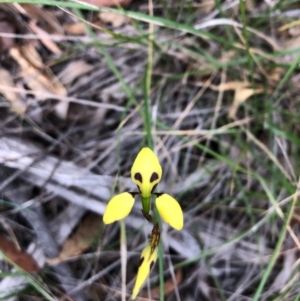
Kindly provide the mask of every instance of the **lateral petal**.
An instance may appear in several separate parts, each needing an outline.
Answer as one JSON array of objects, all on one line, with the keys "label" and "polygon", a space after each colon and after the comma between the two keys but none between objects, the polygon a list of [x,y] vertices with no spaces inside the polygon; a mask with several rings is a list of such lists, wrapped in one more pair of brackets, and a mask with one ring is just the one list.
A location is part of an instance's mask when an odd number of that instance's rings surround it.
[{"label": "lateral petal", "polygon": [[163,220],[176,230],[181,230],[183,227],[183,213],[181,208],[179,204],[174,198],[169,195],[165,193],[156,198],[156,205],[157,209]]},{"label": "lateral petal", "polygon": [[105,224],[109,224],[122,219],[126,217],[130,212],[131,211],[134,204],[134,198],[130,193],[126,192],[124,192],[113,197],[108,203],[105,210],[103,217],[103,221]]}]

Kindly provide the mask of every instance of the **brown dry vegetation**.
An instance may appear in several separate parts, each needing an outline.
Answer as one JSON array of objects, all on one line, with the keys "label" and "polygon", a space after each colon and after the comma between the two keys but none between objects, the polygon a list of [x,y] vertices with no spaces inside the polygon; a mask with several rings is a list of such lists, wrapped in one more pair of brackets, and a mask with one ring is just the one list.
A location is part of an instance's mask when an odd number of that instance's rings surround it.
[{"label": "brown dry vegetation", "polygon": [[[163,179],[156,190],[169,192],[180,202],[185,214],[185,228],[179,232],[163,226],[164,296],[160,295],[159,269],[156,265],[138,300],[214,301],[273,300],[300,300],[299,274],[300,222],[298,197],[300,136],[299,119],[300,6],[298,1],[233,1],[166,1],[133,1],[124,9],[97,8],[81,9],[83,5],[73,1],[74,7],[64,7],[14,3],[0,4],[0,192],[0,248],[4,256],[0,264],[0,300],[129,300],[139,262],[139,255],[150,231],[140,212],[139,201],[126,219],[126,248],[120,244],[120,223],[103,227],[102,216],[107,202],[114,193],[135,189],[130,180],[130,169],[134,158],[141,148],[152,142],[163,168]],[[126,263],[126,280],[121,273],[122,261]]]}]

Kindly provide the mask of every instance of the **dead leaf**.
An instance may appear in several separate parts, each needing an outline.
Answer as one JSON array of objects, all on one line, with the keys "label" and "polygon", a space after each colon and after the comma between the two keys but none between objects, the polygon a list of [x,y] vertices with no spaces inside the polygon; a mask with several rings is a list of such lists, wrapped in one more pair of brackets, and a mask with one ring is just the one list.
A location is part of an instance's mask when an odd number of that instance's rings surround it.
[{"label": "dead leaf", "polygon": [[11,241],[6,238],[5,236],[0,234],[0,248],[8,258],[12,261],[17,265],[27,272],[39,272],[40,268],[34,259],[28,254],[18,249],[16,245]]},{"label": "dead leaf", "polygon": [[234,90],[234,96],[232,105],[228,113],[228,117],[232,119],[235,119],[238,108],[239,107],[241,103],[245,102],[248,98],[255,94],[263,93],[264,89],[261,87],[254,88],[250,88],[250,83],[246,81],[244,82],[237,82],[235,81],[231,82],[223,83],[218,86],[210,85],[213,90],[221,91]]},{"label": "dead leaf", "polygon": [[27,14],[31,19],[39,22],[43,23],[43,28],[47,33],[52,34],[59,34],[63,35],[65,33],[64,32],[60,23],[56,17],[55,14],[50,11],[45,9],[43,6],[39,6],[30,4],[20,4],[20,6],[23,10],[23,13]]},{"label": "dead leaf", "polygon": [[235,56],[236,58],[237,52],[234,50],[230,50],[228,51],[223,51],[220,59],[220,62],[224,63],[224,64],[229,62],[233,60],[234,58]]},{"label": "dead leaf", "polygon": [[21,47],[14,47],[10,49],[10,54],[19,65],[21,69],[21,76],[26,80],[26,84],[30,87],[29,88],[35,91],[40,91],[55,94],[62,95],[66,95],[66,90],[62,85],[55,77],[50,69],[44,65],[40,57],[33,44],[32,43]]},{"label": "dead leaf", "polygon": [[95,68],[91,65],[82,60],[76,60],[78,61],[73,61],[68,64],[58,75],[59,80],[65,85],[68,85],[72,83],[76,78],[85,74],[89,72]]},{"label": "dead leaf", "polygon": [[[35,43],[29,43],[21,47],[12,47],[10,50],[10,54],[13,59],[18,63],[21,69],[21,74],[26,84],[31,90],[35,91],[48,93],[65,96],[67,92],[65,88],[56,77],[52,72],[50,68],[44,65],[42,60],[39,54],[35,48]],[[69,102],[60,102],[56,108],[56,115],[62,119],[66,119],[68,110]],[[61,104],[62,108],[58,106]]]},{"label": "dead leaf", "polygon": [[[88,64],[81,60],[79,61],[74,61],[68,64],[66,68],[58,75],[59,80],[66,86],[72,83],[72,81],[76,79],[78,77],[90,71],[94,68],[93,66]],[[69,103],[67,102],[61,102],[56,105],[55,109],[58,116],[64,116],[63,120],[68,115],[69,107]]]},{"label": "dead leaf", "polygon": [[[62,52],[54,41],[50,38],[50,34],[63,35],[65,34],[55,15],[51,12],[44,9],[45,7],[28,4],[24,4],[18,5],[16,7],[20,14],[27,16],[27,18],[31,20],[29,23],[29,27],[31,31],[38,35],[42,44],[52,52],[56,54],[61,54]],[[36,24],[39,22],[43,24],[43,29]]]},{"label": "dead leaf", "polygon": [[121,6],[127,5],[133,1],[131,0],[82,0],[82,2],[84,2],[97,6],[102,7]]},{"label": "dead leaf", "polygon": [[277,83],[283,78],[285,71],[285,69],[283,68],[278,67],[271,69],[268,73],[268,79],[272,81]]},{"label": "dead leaf", "polygon": [[89,248],[90,248],[97,238],[99,234],[99,229],[100,219],[99,215],[93,213],[89,213],[83,220],[81,224],[75,232],[64,244],[61,252],[58,257],[52,259],[48,259],[47,262],[48,264],[53,265],[70,258],[76,256],[80,255]]},{"label": "dead leaf", "polygon": [[100,12],[98,15],[99,19],[103,22],[105,23],[109,23],[114,27],[119,27],[129,22],[130,20],[129,16],[128,18],[127,16],[112,12]]},{"label": "dead leaf", "polygon": [[211,12],[212,12],[216,5],[215,1],[211,0],[208,0],[204,1],[199,5],[197,9],[200,12],[198,13],[209,14]]},{"label": "dead leaf", "polygon": [[62,26],[67,34],[76,35],[82,35],[86,34],[86,30],[83,24],[78,22],[76,23],[66,24]]},{"label": "dead leaf", "polygon": [[62,52],[54,41],[51,39],[49,34],[38,26],[33,22],[31,22],[30,21],[29,26],[33,32],[42,37],[40,40],[46,48],[55,54],[60,55],[58,54],[62,54]]},{"label": "dead leaf", "polygon": [[[26,68],[24,67],[28,67],[29,63],[31,66],[32,64],[34,68],[39,69],[43,69],[44,67],[44,65],[42,59],[39,54],[36,50],[36,45],[35,43],[31,43],[19,48],[15,48],[19,51],[19,55],[22,55],[26,61],[28,61],[26,65],[26,63],[22,64],[22,61],[18,60],[19,63],[21,63],[20,66]],[[27,71],[21,70],[25,72]]]},{"label": "dead leaf", "polygon": [[228,113],[228,117],[232,119],[235,119],[238,108],[239,107],[241,103],[245,102],[248,98],[255,94],[258,94],[263,92],[264,90],[261,88],[254,89],[250,88],[242,88],[240,89],[236,89],[235,92],[234,96],[233,103]]},{"label": "dead leaf", "polygon": [[16,92],[10,90],[5,88],[15,88],[15,85],[10,74],[7,70],[0,68],[0,76],[1,80],[0,93],[4,95],[6,99],[10,102],[11,107],[10,107],[12,111],[16,112],[17,114],[22,115],[24,114],[26,110],[26,106],[24,102],[22,100],[20,95]]},{"label": "dead leaf", "polygon": [[217,86],[213,85],[209,86],[211,87],[211,89],[219,91],[224,91],[240,89],[245,87],[249,87],[250,83],[246,81],[245,82],[241,82],[233,81],[232,82],[222,83],[221,84]]}]

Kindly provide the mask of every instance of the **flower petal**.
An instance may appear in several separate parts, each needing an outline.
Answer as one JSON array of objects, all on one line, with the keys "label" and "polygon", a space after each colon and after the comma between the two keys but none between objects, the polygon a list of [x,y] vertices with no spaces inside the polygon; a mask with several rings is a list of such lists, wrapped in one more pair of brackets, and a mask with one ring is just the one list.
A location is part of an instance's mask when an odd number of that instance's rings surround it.
[{"label": "flower petal", "polygon": [[165,193],[156,198],[156,206],[160,215],[166,223],[170,224],[170,226],[177,230],[181,230],[183,227],[183,213],[181,208],[179,204],[174,198],[169,195]]},{"label": "flower petal", "polygon": [[157,247],[151,255],[151,247],[149,243],[143,251],[142,250],[141,258],[141,262],[140,266],[138,270],[136,281],[133,290],[132,296],[132,300],[134,300],[138,294],[147,278],[154,263],[156,262],[157,258]]},{"label": "flower petal", "polygon": [[109,201],[105,210],[103,217],[103,221],[105,224],[109,224],[122,219],[126,217],[130,212],[134,204],[134,198],[131,193],[126,192],[115,196]]},{"label": "flower petal", "polygon": [[162,170],[161,166],[157,157],[154,153],[150,148],[145,147],[139,152],[133,164],[131,171],[131,176],[132,180],[138,187],[141,193],[143,198],[149,198],[158,182],[161,180],[162,174]]}]

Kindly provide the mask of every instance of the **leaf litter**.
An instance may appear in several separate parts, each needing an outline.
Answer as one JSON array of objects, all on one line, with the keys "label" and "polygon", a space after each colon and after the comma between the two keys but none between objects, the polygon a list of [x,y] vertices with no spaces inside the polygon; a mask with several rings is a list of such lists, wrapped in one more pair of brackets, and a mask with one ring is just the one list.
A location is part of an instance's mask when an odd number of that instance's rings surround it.
[{"label": "leaf litter", "polygon": [[[287,82],[283,83],[280,98],[270,101],[274,91],[297,56],[298,36],[293,5],[267,2],[258,5],[246,2],[246,25],[243,29],[241,4],[233,1],[177,3],[154,2],[154,15],[178,23],[175,31],[167,22],[154,30],[153,76],[150,97],[151,132],[164,172],[162,184],[158,186],[158,190],[176,194],[185,212],[186,226],[180,233],[169,232],[164,239],[165,269],[164,300],[252,300],[265,272],[283,224],[281,217],[275,214],[270,195],[278,202],[284,217],[287,212],[287,202],[283,202],[296,192],[295,179],[289,178],[289,183],[274,162],[274,157],[284,169],[293,168],[292,175],[300,173],[297,154],[299,130],[298,66]],[[1,70],[1,123],[0,152],[2,201],[0,218],[9,224],[22,250],[5,249],[15,263],[21,266],[18,257],[33,265],[36,260],[29,246],[36,243],[46,260],[42,261],[39,276],[45,291],[49,289],[58,298],[65,296],[74,300],[121,300],[122,282],[120,255],[119,229],[117,225],[107,227],[104,232],[101,219],[106,204],[115,190],[119,192],[133,189],[128,171],[133,159],[143,145],[145,135],[143,113],[144,74],[148,63],[148,24],[121,14],[108,12],[83,12],[84,19],[93,26],[94,39],[71,10],[27,4],[0,5]],[[297,255],[299,251],[292,236],[287,234],[259,300],[295,300],[300,293],[297,283],[299,278]],[[139,218],[140,208],[136,205],[131,216],[126,219],[127,243],[133,251],[127,253],[126,291],[130,296],[138,264],[139,253],[146,241],[143,220]],[[19,296],[14,299],[30,300],[37,297],[38,291],[21,292],[29,284],[25,276],[20,283],[13,277],[6,277],[0,283],[0,297],[5,288],[13,287]],[[148,1],[89,1],[89,4],[114,6],[126,5],[126,9],[148,15]],[[153,271],[148,288],[141,293],[141,299],[159,299],[158,266]],[[99,41],[121,76],[117,77],[98,47]],[[201,35],[187,34],[184,24],[202,30]],[[11,241],[10,234],[1,222],[2,242]],[[14,270],[2,260],[0,269],[14,274]],[[300,236],[296,223],[290,223],[291,233]],[[135,99],[129,100],[123,86],[130,89]],[[251,133],[257,143],[244,133]],[[222,80],[222,73],[226,73],[226,80]],[[57,285],[53,285],[52,278],[56,279]]]}]

